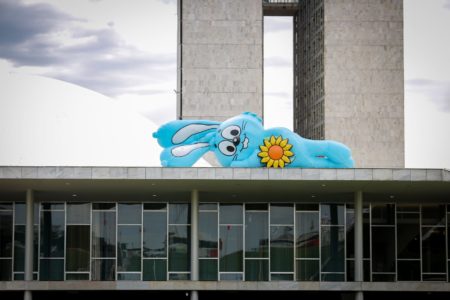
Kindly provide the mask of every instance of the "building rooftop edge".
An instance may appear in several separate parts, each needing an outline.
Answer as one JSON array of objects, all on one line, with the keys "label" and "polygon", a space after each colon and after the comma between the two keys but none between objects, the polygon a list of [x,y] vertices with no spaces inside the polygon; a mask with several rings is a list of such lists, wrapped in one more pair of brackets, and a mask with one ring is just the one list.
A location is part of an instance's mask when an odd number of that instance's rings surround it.
[{"label": "building rooftop edge", "polygon": [[347,180],[364,181],[427,181],[450,182],[450,170],[444,169],[422,169],[400,168],[362,168],[340,169],[313,169],[293,168],[277,169],[255,168],[204,168],[200,167],[184,168],[138,167],[116,167],[74,166],[0,166],[0,179],[125,179],[133,180],[140,179],[165,180],[254,180],[329,180],[343,181]]}]

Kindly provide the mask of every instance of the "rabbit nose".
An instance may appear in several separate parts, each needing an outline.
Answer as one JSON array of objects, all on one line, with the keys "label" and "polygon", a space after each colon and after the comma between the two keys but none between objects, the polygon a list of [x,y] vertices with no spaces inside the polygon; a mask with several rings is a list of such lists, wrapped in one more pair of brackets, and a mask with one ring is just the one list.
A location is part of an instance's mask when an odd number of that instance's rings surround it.
[{"label": "rabbit nose", "polygon": [[240,138],[238,137],[234,137],[232,140],[232,141],[235,146],[239,145],[240,142]]}]

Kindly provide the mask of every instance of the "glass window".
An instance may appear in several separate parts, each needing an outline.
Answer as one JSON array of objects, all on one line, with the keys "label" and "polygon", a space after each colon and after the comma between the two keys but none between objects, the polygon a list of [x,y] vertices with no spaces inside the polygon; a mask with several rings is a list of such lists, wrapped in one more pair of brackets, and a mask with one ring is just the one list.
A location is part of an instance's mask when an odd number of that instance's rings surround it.
[{"label": "glass window", "polygon": [[218,273],[218,266],[217,259],[200,259],[199,262],[199,279],[202,281],[217,281]]},{"label": "glass window", "polygon": [[[14,242],[14,272],[20,271],[24,272],[25,256],[25,225],[15,225]],[[34,271],[37,271],[38,267],[38,256],[39,258],[38,249],[38,229],[39,231],[38,225],[34,225],[34,248],[33,252],[34,262]]]},{"label": "glass window", "polygon": [[125,271],[129,272],[136,271],[141,271],[141,226],[129,225],[123,226],[118,226],[117,243],[118,271]]},{"label": "glass window", "polygon": [[395,204],[372,204],[372,225],[394,225],[395,223]]},{"label": "glass window", "polygon": [[352,259],[347,259],[346,262],[347,266],[346,271],[346,280],[349,281],[353,281],[355,280],[354,275],[354,260]]},{"label": "glass window", "polygon": [[13,211],[0,211],[0,257],[12,257],[13,239]]},{"label": "glass window", "polygon": [[220,224],[242,224],[243,222],[243,209],[242,204],[220,204]]},{"label": "glass window", "polygon": [[344,205],[338,204],[322,204],[320,205],[321,209],[321,224],[324,225],[345,225],[344,222]]},{"label": "glass window", "polygon": [[26,207],[25,203],[21,202],[16,202],[15,205],[15,224],[18,225],[25,225],[26,223]]},{"label": "glass window", "polygon": [[293,271],[294,259],[294,252],[293,241],[294,231],[293,226],[271,226],[270,231],[270,260],[271,272],[289,272]]},{"label": "glass window", "polygon": [[375,282],[394,282],[395,280],[395,274],[372,274],[372,281]]},{"label": "glass window", "polygon": [[399,260],[398,262],[397,260],[398,272],[398,281],[419,281],[421,280],[420,265],[420,260]]},{"label": "glass window", "polygon": [[[25,203],[21,202],[15,202],[15,224],[18,225],[25,225],[26,223],[26,207]],[[36,201],[34,204],[34,224],[39,224],[39,205]]]},{"label": "glass window", "polygon": [[166,210],[167,204],[165,203],[144,203],[144,210]]},{"label": "glass window", "polygon": [[245,280],[248,281],[268,281],[269,276],[268,267],[268,260],[266,259],[246,259],[245,264]]},{"label": "glass window", "polygon": [[319,274],[320,276],[319,267],[319,260],[317,259],[311,260],[307,260],[299,259],[301,260],[297,260],[297,280],[300,281],[319,281]]},{"label": "glass window", "polygon": [[189,224],[190,222],[190,211],[189,207],[190,205],[186,203],[182,203],[184,204],[169,204],[169,224]]},{"label": "glass window", "polygon": [[271,204],[270,211],[270,220],[271,224],[282,224],[293,225],[294,221],[293,206],[293,204]]},{"label": "glass window", "polygon": [[425,281],[445,281],[447,280],[446,276],[447,278],[446,274],[423,274],[422,276],[422,280]]},{"label": "glass window", "polygon": [[371,239],[370,232],[370,227],[371,229],[370,222],[370,214],[368,209],[366,214],[364,211],[363,216],[363,257],[369,259],[370,257],[370,237]]},{"label": "glass window", "polygon": [[93,203],[92,205],[92,209],[95,210],[115,210],[116,204],[114,203]]},{"label": "glass window", "polygon": [[67,203],[67,224],[90,224],[90,204],[88,203]]},{"label": "glass window", "polygon": [[169,225],[169,271],[178,272],[189,271],[190,263],[190,226],[178,225]]},{"label": "glass window", "polygon": [[370,282],[371,268],[371,263],[370,259],[364,259],[363,261],[363,265],[364,281]]},{"label": "glass window", "polygon": [[141,279],[141,274],[139,273],[118,273],[117,276],[117,280],[121,280],[136,281],[140,281]]},{"label": "glass window", "polygon": [[397,212],[419,212],[419,205],[417,204],[397,204]]},{"label": "glass window", "polygon": [[272,273],[271,276],[271,280],[274,281],[292,281],[293,279],[293,274],[277,274]]},{"label": "glass window", "polygon": [[169,276],[169,280],[190,280],[190,274],[188,273],[170,273]]},{"label": "glass window", "polygon": [[246,211],[267,211],[268,209],[268,204],[266,203],[247,203],[245,206]]},{"label": "glass window", "polygon": [[65,223],[64,221],[65,217],[64,211],[41,211],[41,227],[40,225],[41,232],[40,239],[41,237],[40,250],[40,257],[64,257],[64,239]]},{"label": "glass window", "polygon": [[144,212],[143,229],[144,230],[143,237],[143,257],[167,257],[167,214],[164,210],[164,212],[154,211],[156,212]]},{"label": "glass window", "polygon": [[42,209],[45,210],[64,210],[64,203],[47,203],[45,202],[41,204]]},{"label": "glass window", "polygon": [[298,258],[319,258],[319,212],[296,212],[296,252]]},{"label": "glass window", "polygon": [[239,272],[243,270],[243,231],[242,226],[222,225],[220,228],[220,238],[219,242],[220,260],[220,272]]},{"label": "glass window", "polygon": [[144,257],[167,257],[167,212],[162,212],[157,211],[153,212],[144,212],[144,232],[143,239],[144,237],[143,245]]},{"label": "glass window", "polygon": [[328,274],[321,274],[321,280],[324,281],[345,281],[345,274],[342,274],[330,273]]},{"label": "glass window", "polygon": [[245,244],[245,257],[268,257],[268,216],[267,212],[246,212],[245,227],[245,235],[246,239]]},{"label": "glass window", "polygon": [[116,257],[116,213],[108,211],[94,211],[92,217],[92,257]]},{"label": "glass window", "polygon": [[199,228],[198,226],[199,233],[199,257],[217,257],[218,253],[218,233],[217,212],[199,212]]},{"label": "glass window", "polygon": [[242,273],[223,273],[225,274],[220,274],[220,280],[223,281],[242,281],[243,279],[243,277]]},{"label": "glass window", "polygon": [[142,206],[139,202],[138,204],[134,203],[119,203],[118,206],[118,223],[121,224],[141,224],[142,214]]},{"label": "glass window", "polygon": [[415,258],[420,259],[420,225],[419,214],[402,214],[397,214],[397,257],[402,259],[411,258]]},{"label": "glass window", "polygon": [[322,272],[345,272],[345,247],[344,242],[345,236],[344,227],[342,226],[336,227],[338,226],[328,227],[321,227],[321,268]]},{"label": "glass window", "polygon": [[12,276],[12,259],[0,259],[0,281],[10,281]]},{"label": "glass window", "polygon": [[445,228],[441,227],[422,227],[422,272],[427,273],[446,273],[446,268],[445,264],[446,260],[445,247]]},{"label": "glass window", "polygon": [[423,205],[422,208],[422,225],[445,225],[445,205]]},{"label": "glass window", "polygon": [[97,281],[114,281],[115,279],[115,259],[93,259],[92,262],[92,280]]},{"label": "glass window", "polygon": [[372,272],[395,272],[395,228],[391,227],[372,227]]},{"label": "glass window", "polygon": [[352,208],[351,212],[347,207],[346,218],[346,258],[354,258],[354,218],[355,216]]},{"label": "glass window", "polygon": [[319,205],[317,204],[311,204],[297,203],[296,206],[296,211],[318,211],[319,209]]},{"label": "glass window", "polygon": [[202,211],[217,211],[217,204],[215,203],[200,203],[199,206],[199,210]]},{"label": "glass window", "polygon": [[12,210],[13,208],[13,206],[11,202],[0,202],[0,210]]},{"label": "glass window", "polygon": [[66,255],[66,271],[89,271],[90,251],[90,225],[68,225],[67,228]]},{"label": "glass window", "polygon": [[144,259],[143,262],[143,280],[146,281],[163,281],[167,280],[167,260],[165,259]]},{"label": "glass window", "polygon": [[66,280],[89,280],[89,273],[66,273]]},{"label": "glass window", "polygon": [[64,259],[40,259],[39,276],[39,280],[42,281],[59,281],[64,280]]}]

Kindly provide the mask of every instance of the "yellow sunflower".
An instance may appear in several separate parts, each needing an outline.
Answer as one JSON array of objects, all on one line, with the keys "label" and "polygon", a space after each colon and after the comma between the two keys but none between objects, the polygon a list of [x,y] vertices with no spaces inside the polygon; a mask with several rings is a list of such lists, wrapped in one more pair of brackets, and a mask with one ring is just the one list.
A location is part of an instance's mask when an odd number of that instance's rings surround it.
[{"label": "yellow sunflower", "polygon": [[265,163],[268,168],[272,167],[276,168],[280,167],[283,168],[287,164],[291,163],[290,157],[295,154],[289,150],[292,148],[292,144],[288,144],[288,139],[284,139],[280,135],[276,139],[275,136],[271,136],[270,138],[264,139],[264,145],[260,145],[261,152],[258,153],[258,156],[261,157],[261,163]]}]

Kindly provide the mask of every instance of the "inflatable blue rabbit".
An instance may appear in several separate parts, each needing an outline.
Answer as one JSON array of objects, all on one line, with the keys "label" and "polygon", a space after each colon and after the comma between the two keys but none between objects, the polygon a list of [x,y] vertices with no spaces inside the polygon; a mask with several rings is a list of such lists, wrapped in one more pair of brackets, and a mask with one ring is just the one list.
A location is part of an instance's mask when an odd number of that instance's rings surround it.
[{"label": "inflatable blue rabbit", "polygon": [[265,130],[262,124],[262,119],[254,113],[246,112],[220,123],[215,121],[199,120],[178,120],[167,123],[160,127],[153,135],[164,149],[161,154],[160,159],[163,167],[190,167],[208,151],[213,151],[221,165],[225,167],[269,167],[278,168],[289,167],[312,168],[352,168],[354,164],[349,147],[334,141],[311,140],[306,139],[286,128],[272,128]]}]

